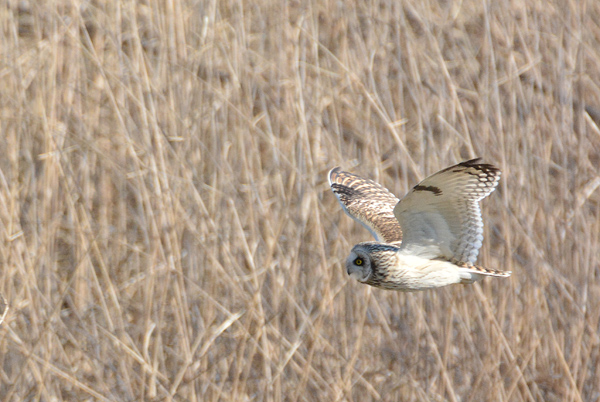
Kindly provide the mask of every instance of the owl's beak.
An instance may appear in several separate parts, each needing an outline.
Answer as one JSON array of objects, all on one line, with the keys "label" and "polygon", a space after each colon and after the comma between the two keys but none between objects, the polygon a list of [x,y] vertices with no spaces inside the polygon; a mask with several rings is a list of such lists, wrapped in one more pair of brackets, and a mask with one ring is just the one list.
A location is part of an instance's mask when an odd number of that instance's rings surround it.
[{"label": "owl's beak", "polygon": [[348,266],[347,268],[347,272],[350,277],[360,282],[363,282],[367,279],[363,277],[365,276],[364,275],[358,267],[352,266]]}]

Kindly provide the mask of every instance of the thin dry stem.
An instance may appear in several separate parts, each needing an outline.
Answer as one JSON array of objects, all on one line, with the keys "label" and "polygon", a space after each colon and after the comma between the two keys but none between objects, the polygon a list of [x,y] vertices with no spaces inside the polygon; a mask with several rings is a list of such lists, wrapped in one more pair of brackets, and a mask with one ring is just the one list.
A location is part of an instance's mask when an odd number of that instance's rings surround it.
[{"label": "thin dry stem", "polygon": [[[343,401],[591,401],[600,398],[600,77],[600,2],[591,1],[352,1],[246,1],[109,2],[9,0],[0,9],[0,230],[0,400],[62,400]],[[498,190],[483,202],[485,237],[479,260],[482,265],[514,272],[511,278],[414,294],[369,289],[348,279],[342,264],[352,244],[369,239],[369,234],[344,214],[327,185],[326,172],[336,165],[377,180],[400,196],[429,173],[477,155],[504,171]]]}]

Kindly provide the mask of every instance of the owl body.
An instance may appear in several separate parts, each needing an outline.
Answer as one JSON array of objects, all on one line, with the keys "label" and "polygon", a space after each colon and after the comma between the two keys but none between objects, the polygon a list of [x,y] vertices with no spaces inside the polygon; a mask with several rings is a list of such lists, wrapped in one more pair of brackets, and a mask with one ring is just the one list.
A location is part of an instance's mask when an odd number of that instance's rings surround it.
[{"label": "owl body", "polygon": [[[364,242],[354,246],[346,262],[346,269],[350,277],[358,281],[372,286],[390,290],[396,290],[409,292],[430,289],[458,283],[471,283],[482,278],[483,275],[467,267],[461,267],[447,261],[436,259],[431,259],[405,253],[398,247],[372,242]],[[356,259],[362,262],[356,266]]]},{"label": "owl body", "polygon": [[330,171],[329,178],[330,186],[346,213],[361,223],[373,234],[377,241],[359,243],[354,246],[346,261],[347,274],[360,282],[385,289],[405,291],[414,291],[430,289],[458,283],[469,284],[487,276],[498,277],[508,277],[512,273],[479,267],[475,264],[483,239],[483,226],[479,202],[494,190],[500,178],[500,170],[491,165],[478,163],[478,158],[444,169],[420,182],[401,201],[382,186],[368,179],[335,168]]}]

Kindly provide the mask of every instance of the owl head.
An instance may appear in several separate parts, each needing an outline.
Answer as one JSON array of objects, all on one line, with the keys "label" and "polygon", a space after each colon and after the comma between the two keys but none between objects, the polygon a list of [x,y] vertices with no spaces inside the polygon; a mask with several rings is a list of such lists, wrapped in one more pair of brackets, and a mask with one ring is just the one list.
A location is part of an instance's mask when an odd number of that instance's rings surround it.
[{"label": "owl head", "polygon": [[392,245],[374,242],[365,242],[357,244],[353,247],[346,261],[346,268],[348,275],[362,283],[369,283],[376,279],[381,273],[381,269],[385,269],[390,264],[390,260],[396,253],[398,248]]},{"label": "owl head", "polygon": [[356,280],[360,282],[366,282],[372,274],[372,262],[369,253],[358,245],[355,245],[352,250],[346,261],[346,270],[349,276]]}]

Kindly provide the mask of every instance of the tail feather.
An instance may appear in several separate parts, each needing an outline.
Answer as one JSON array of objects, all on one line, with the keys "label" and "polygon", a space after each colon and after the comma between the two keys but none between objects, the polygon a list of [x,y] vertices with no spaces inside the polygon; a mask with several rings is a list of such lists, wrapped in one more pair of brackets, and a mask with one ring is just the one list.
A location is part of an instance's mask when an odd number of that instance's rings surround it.
[{"label": "tail feather", "polygon": [[460,264],[459,267],[459,272],[461,280],[461,283],[468,284],[482,279],[487,276],[498,277],[509,277],[512,272],[510,271],[503,271],[486,268],[479,266],[474,265]]}]

